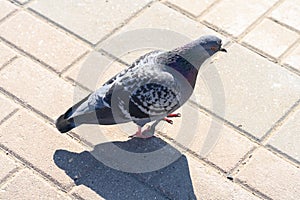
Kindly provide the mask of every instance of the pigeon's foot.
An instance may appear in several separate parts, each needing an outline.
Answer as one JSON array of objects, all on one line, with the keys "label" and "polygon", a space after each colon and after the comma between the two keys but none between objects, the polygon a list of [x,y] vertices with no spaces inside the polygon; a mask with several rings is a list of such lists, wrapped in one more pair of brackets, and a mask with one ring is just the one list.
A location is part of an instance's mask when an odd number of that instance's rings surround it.
[{"label": "pigeon's foot", "polygon": [[179,113],[174,113],[172,114],[166,115],[168,116],[163,119],[163,120],[169,123],[169,124],[173,124],[173,121],[170,119],[167,118],[177,117],[181,117],[181,114]]},{"label": "pigeon's foot", "polygon": [[142,129],[139,125],[138,130],[134,135],[128,136],[131,138],[142,138],[144,139],[149,138],[153,136],[153,134],[151,134],[149,135],[150,130],[151,132],[151,128],[149,125],[143,132]]},{"label": "pigeon's foot", "polygon": [[181,117],[181,113],[174,113],[167,115],[167,118],[177,117]]}]

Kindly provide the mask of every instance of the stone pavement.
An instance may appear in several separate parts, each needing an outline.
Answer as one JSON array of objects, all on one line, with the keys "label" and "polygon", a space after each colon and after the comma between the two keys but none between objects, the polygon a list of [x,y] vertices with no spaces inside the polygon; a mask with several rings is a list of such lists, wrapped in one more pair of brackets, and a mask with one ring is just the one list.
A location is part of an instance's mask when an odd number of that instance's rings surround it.
[{"label": "stone pavement", "polygon": [[[300,199],[300,44],[300,0],[202,0],[75,0],[0,0],[0,199],[186,199],[223,200],[240,199],[261,199],[296,200]],[[204,67],[198,80],[195,95],[182,109],[183,117],[174,121],[174,125],[161,124],[155,138],[147,140],[127,139],[128,134],[132,134],[131,124],[116,126],[82,126],[67,134],[60,134],[54,127],[53,121],[77,100],[93,90],[109,77],[118,72],[140,55],[148,51],[149,46],[117,54],[109,44],[115,38],[129,31],[151,27],[147,30],[169,30],[193,39],[208,33],[220,36],[226,43],[227,54],[219,53]],[[178,159],[163,168],[145,173],[130,173],[115,169],[93,156],[98,153],[102,156],[110,156],[109,141],[123,149],[137,153],[160,149],[168,143],[171,151],[177,153]],[[88,58],[95,67],[86,74],[83,68]],[[140,44],[131,37],[125,44]],[[97,82],[88,79],[94,75],[101,77]],[[168,37],[161,37],[167,42]]]}]

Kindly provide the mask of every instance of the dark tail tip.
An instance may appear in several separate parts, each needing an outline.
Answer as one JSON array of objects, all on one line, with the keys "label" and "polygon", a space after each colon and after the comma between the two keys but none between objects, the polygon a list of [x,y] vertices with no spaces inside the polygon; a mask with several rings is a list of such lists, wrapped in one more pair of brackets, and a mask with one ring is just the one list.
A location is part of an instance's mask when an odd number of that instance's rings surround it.
[{"label": "dark tail tip", "polygon": [[73,120],[71,119],[65,119],[65,115],[61,115],[56,121],[55,124],[57,129],[62,133],[68,132],[69,131],[75,127],[75,124]]}]

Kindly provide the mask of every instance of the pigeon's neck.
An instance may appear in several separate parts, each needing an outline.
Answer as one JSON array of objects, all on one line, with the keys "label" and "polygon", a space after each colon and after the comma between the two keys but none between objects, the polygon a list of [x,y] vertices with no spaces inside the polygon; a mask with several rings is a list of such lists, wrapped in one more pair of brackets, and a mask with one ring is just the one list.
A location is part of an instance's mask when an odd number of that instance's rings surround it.
[{"label": "pigeon's neck", "polygon": [[201,66],[210,56],[207,51],[202,47],[204,46],[199,45],[198,41],[194,41],[190,43],[178,48],[173,50],[173,52],[174,52],[181,57],[191,64],[195,68],[196,68],[198,71]]},{"label": "pigeon's neck", "polygon": [[198,71],[201,66],[205,61],[206,59],[210,57],[210,56],[205,50],[202,46],[194,42],[193,42],[181,47],[180,47],[168,52],[165,54],[163,56],[167,65],[171,67],[179,72],[184,75],[189,74],[187,73]]}]

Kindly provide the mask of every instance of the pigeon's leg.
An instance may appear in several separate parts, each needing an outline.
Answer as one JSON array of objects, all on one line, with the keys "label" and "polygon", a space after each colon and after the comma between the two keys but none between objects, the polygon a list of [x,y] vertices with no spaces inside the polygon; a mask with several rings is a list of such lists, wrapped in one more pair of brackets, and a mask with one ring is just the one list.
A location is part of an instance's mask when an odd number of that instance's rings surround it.
[{"label": "pigeon's leg", "polygon": [[142,132],[142,127],[138,126],[138,131],[133,135],[128,137],[132,138],[136,137],[137,138],[145,138],[143,139],[149,138],[153,136],[153,134],[149,135],[144,135],[144,133],[146,133],[150,131],[151,129],[151,127],[149,126],[143,131]]}]

